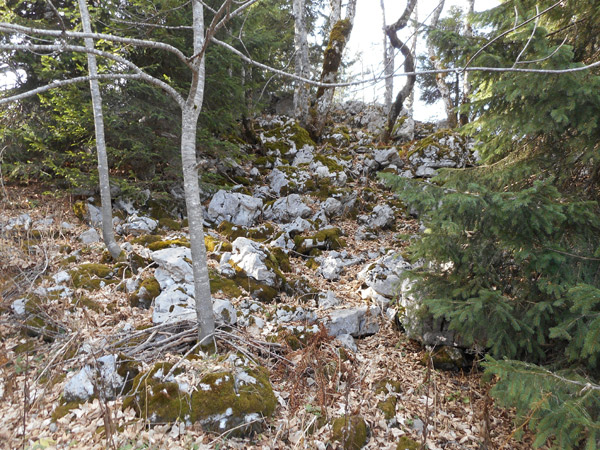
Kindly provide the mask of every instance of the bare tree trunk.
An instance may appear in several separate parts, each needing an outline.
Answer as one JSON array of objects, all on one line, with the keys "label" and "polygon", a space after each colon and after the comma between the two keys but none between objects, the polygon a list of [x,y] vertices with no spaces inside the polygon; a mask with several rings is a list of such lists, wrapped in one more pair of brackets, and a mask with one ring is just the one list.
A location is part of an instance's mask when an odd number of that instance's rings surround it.
[{"label": "bare tree trunk", "polygon": [[[329,42],[324,54],[323,64],[320,81],[326,83],[333,83],[337,81],[337,77],[342,60],[343,53],[352,30],[356,9],[356,4],[357,0],[349,0],[346,11],[346,15],[344,19],[337,22],[333,25],[329,38]],[[335,90],[334,88],[329,88],[319,87],[317,91],[315,102],[310,112],[311,118],[308,130],[314,139],[319,139],[325,126]]]},{"label": "bare tree trunk", "polygon": [[[104,242],[113,259],[117,259],[121,254],[121,249],[117,243],[115,238],[112,221],[112,209],[107,156],[106,147],[102,106],[102,99],[97,79],[90,79],[90,87],[94,119],[98,166],[100,195],[101,199],[102,230]],[[78,0],[79,8],[84,32],[91,33],[91,23],[86,0]],[[96,56],[91,53],[87,54],[88,70],[90,77],[97,77],[98,73],[96,60]],[[86,37],[85,42],[86,49],[94,49],[94,44],[93,39]]]},{"label": "bare tree trunk", "polygon": [[[418,16],[418,1],[414,8],[413,15],[413,28],[411,44],[411,51],[414,56],[417,52],[417,40],[419,27]],[[408,97],[407,102],[406,108],[408,111],[408,115],[410,119],[414,119],[414,113],[415,93],[414,88]],[[414,125],[414,120],[412,122]]]},{"label": "bare tree trunk", "polygon": [[[454,129],[457,125],[457,116],[454,103],[451,97],[450,89],[445,80],[445,74],[441,73],[436,73],[436,85],[443,101],[447,117],[448,127]],[[430,39],[427,40],[427,45],[429,57],[434,65],[435,69],[440,70],[444,69],[443,65],[440,60],[436,55],[435,49]],[[437,28],[440,16],[444,6],[445,1],[441,0],[433,13],[430,25],[431,30]]]},{"label": "bare tree trunk", "polygon": [[384,59],[383,57],[384,65],[385,84],[384,105],[384,110],[386,115],[390,113],[393,96],[393,88],[394,82],[393,78],[394,68],[394,52],[393,47],[389,44],[386,29],[387,25],[386,24],[385,7],[384,0],[380,0],[383,19],[383,39]]},{"label": "bare tree trunk", "polygon": [[330,0],[330,5],[331,11],[329,19],[329,25],[328,34],[330,34],[334,26],[337,22],[341,20],[342,0]]},{"label": "bare tree trunk", "polygon": [[[472,38],[473,34],[472,26],[471,22],[474,11],[474,0],[467,0],[468,4],[467,15],[465,25],[464,34],[467,39]],[[469,99],[472,87],[469,78],[469,72],[465,71],[463,73],[463,89],[461,101],[461,105],[467,105],[470,101]],[[469,115],[465,112],[460,112],[460,125],[466,125],[469,121]]]},{"label": "bare tree trunk", "polygon": [[[293,14],[295,18],[295,33],[294,37],[295,53],[295,75],[308,79],[309,72],[308,49],[308,44],[307,37],[305,0],[293,0]],[[303,123],[308,119],[309,99],[309,90],[307,84],[296,80],[293,101],[294,111],[294,115],[299,121]]]},{"label": "bare tree trunk", "polygon": [[[386,32],[393,47],[401,52],[405,58],[404,69],[406,73],[415,73],[415,68],[414,57],[410,49],[397,36],[398,31],[406,27],[409,19],[412,14],[418,0],[408,0],[406,8],[398,21],[386,28]],[[405,85],[397,95],[388,115],[388,120],[386,128],[383,133],[381,139],[384,142],[388,142],[391,137],[395,123],[402,109],[404,102],[413,90],[416,79],[416,75],[408,75]]]},{"label": "bare tree trunk", "polygon": [[[215,326],[212,301],[207,263],[207,254],[204,239],[202,205],[200,199],[200,191],[197,168],[196,147],[196,138],[197,124],[203,101],[205,74],[205,61],[203,53],[192,62],[192,68],[193,76],[189,94],[182,109],[182,124],[181,153],[183,169],[184,189],[189,226],[190,242],[194,280],[195,299],[198,324],[198,338],[200,343],[213,334]],[[201,3],[193,1],[193,10],[194,54],[198,54],[204,46],[204,24],[203,7]],[[205,341],[204,345],[210,344]]]}]

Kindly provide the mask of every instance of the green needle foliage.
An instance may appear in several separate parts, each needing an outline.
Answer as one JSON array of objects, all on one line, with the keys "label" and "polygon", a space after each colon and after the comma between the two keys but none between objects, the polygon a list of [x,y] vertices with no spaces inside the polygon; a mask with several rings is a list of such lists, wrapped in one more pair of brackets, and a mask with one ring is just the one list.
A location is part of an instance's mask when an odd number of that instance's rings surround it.
[{"label": "green needle foliage", "polygon": [[[597,69],[568,74],[480,73],[473,76],[473,99],[468,107],[475,120],[463,130],[477,142],[482,164],[470,169],[444,171],[430,182],[407,180],[387,174],[382,176],[420,216],[427,229],[410,250],[414,260],[423,263],[410,274],[415,281],[413,289],[433,316],[445,318],[465,343],[487,350],[486,372],[496,381],[492,394],[503,404],[517,408],[520,429],[526,426],[536,433],[535,445],[564,449],[595,449],[600,447],[600,194],[600,73]],[[577,67],[597,60],[600,41],[600,12],[594,2],[565,2],[540,18],[510,33],[485,49],[472,65],[510,67],[517,61],[531,61],[518,67],[550,69]],[[507,1],[477,18],[491,38],[515,26],[514,11],[518,11],[520,22],[536,15],[535,1]],[[538,2],[539,12],[556,2]]]}]

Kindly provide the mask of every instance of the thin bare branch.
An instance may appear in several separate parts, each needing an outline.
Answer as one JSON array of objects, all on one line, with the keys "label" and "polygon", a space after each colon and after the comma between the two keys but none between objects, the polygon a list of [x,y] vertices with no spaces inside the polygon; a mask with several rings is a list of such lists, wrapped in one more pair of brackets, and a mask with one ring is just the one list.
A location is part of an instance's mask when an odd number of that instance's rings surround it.
[{"label": "thin bare branch", "polygon": [[50,52],[59,52],[64,51],[86,53],[94,54],[114,61],[123,65],[129,68],[138,74],[140,78],[164,90],[173,97],[176,102],[181,106],[183,103],[183,98],[175,89],[168,84],[156,78],[149,75],[136,65],[130,61],[116,54],[96,49],[89,49],[83,46],[67,45],[45,45],[23,44],[0,44],[0,50],[10,50]]},{"label": "thin bare branch", "polygon": [[524,53],[532,41],[536,31],[537,31],[539,20],[539,7],[536,3],[536,12],[537,14],[533,29],[528,40],[521,51],[518,55],[514,62],[513,67],[514,67],[518,64],[521,57]]},{"label": "thin bare branch", "polygon": [[91,38],[95,40],[105,40],[111,42],[120,43],[134,46],[159,49],[167,51],[176,55],[186,66],[190,66],[188,59],[180,50],[175,47],[165,43],[148,40],[122,37],[108,34],[98,33],[90,33],[54,30],[29,27],[8,23],[0,22],[0,32],[34,35],[42,35],[60,37],[71,39]]}]

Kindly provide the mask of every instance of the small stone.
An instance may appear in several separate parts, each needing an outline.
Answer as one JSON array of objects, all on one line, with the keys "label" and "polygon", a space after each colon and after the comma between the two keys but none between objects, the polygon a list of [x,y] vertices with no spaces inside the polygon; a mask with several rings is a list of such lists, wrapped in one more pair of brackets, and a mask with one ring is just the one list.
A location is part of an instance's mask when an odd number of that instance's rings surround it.
[{"label": "small stone", "polygon": [[96,243],[100,241],[100,237],[98,233],[94,228],[90,228],[79,236],[80,241],[84,244],[89,244]]}]

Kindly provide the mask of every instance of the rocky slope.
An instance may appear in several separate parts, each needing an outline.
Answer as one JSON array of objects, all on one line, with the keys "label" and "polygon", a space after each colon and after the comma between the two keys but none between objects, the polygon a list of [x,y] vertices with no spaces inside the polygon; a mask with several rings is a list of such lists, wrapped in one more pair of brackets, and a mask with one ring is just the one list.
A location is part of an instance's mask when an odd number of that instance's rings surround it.
[{"label": "rocky slope", "polygon": [[428,178],[441,167],[463,167],[477,160],[462,136],[421,124],[413,137],[400,128],[396,146],[380,147],[373,139],[373,114],[348,104],[318,147],[294,121],[285,117],[262,118],[256,126],[257,145],[240,144],[252,157],[242,164],[233,160],[203,161],[203,167],[227,189],[205,189],[206,240],[215,314],[221,327],[217,335],[217,355],[204,355],[194,344],[193,281],[181,195],[175,188],[167,195],[140,191],[134,198],[116,193],[114,226],[127,257],[116,263],[107,258],[97,232],[100,219],[95,197],[79,200],[30,188],[8,187],[0,220],[2,254],[0,339],[4,350],[0,355],[0,413],[6,424],[0,436],[10,447],[147,448],[362,448],[418,448],[423,441],[431,448],[528,448],[526,443],[513,442],[510,414],[493,406],[477,372],[469,372],[474,358],[457,348],[456,338],[440,324],[419,313],[419,303],[401,287],[402,274],[412,266],[403,256],[410,239],[418,239],[420,225],[395,195],[378,181],[377,173],[384,170],[406,177]]}]

